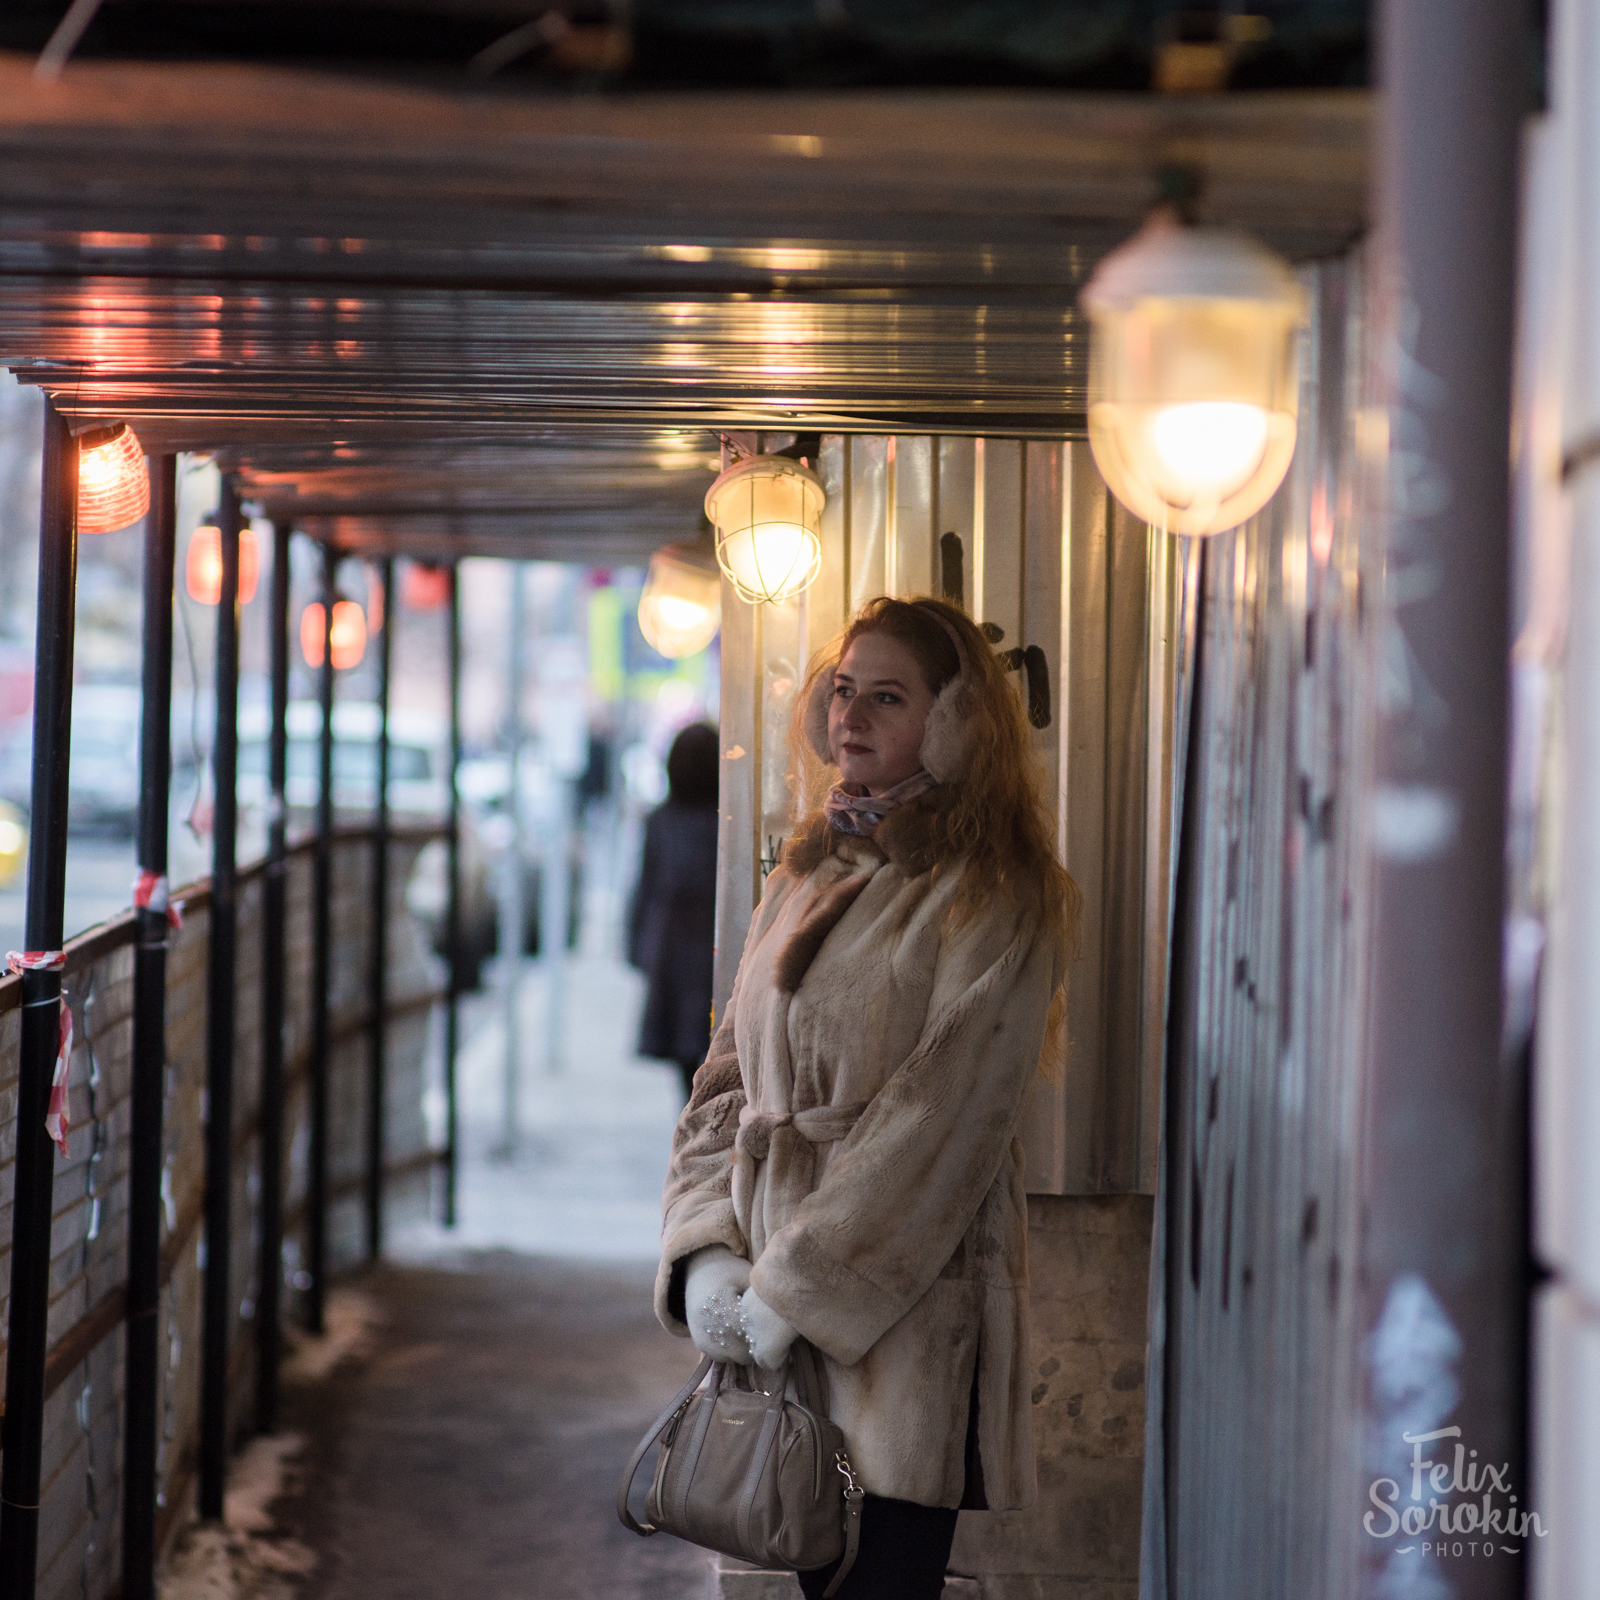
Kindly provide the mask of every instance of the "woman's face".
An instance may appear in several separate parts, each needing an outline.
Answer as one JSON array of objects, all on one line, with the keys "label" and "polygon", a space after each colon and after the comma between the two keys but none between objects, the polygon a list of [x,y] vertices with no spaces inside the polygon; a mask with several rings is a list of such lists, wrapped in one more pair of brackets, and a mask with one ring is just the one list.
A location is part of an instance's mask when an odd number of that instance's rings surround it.
[{"label": "woman's face", "polygon": [[869,795],[879,795],[919,771],[925,723],[934,698],[914,654],[905,644],[880,631],[859,635],[848,647],[835,672],[828,721],[829,748],[846,784],[864,787]]}]

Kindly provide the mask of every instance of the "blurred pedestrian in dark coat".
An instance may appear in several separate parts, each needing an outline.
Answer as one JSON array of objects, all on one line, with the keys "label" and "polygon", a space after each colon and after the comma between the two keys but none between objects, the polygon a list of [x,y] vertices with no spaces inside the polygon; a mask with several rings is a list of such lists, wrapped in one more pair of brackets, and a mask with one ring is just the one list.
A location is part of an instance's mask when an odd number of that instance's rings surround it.
[{"label": "blurred pedestrian in dark coat", "polygon": [[718,731],[707,724],[694,724],[679,731],[667,759],[669,798],[647,819],[640,876],[630,914],[629,962],[647,976],[648,988],[637,1049],[641,1055],[677,1062],[687,1096],[710,1043],[718,817]]}]

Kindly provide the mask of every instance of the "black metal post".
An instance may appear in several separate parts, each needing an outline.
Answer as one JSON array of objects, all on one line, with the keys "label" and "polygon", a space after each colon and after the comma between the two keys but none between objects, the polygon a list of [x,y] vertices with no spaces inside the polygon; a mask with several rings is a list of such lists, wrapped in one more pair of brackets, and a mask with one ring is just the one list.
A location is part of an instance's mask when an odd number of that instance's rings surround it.
[{"label": "black metal post", "polygon": [[[1368,1354],[1365,1431],[1370,1479],[1388,1477],[1402,1486],[1397,1514],[1411,1506],[1413,1448],[1430,1461],[1461,1461],[1466,1451],[1504,1471],[1526,1510],[1525,1419],[1526,1220],[1521,1067],[1501,1056],[1501,979],[1505,876],[1510,580],[1509,454],[1519,143],[1524,101],[1524,11],[1496,0],[1390,0],[1377,10],[1382,125],[1375,168],[1376,260],[1380,323],[1368,346],[1380,355],[1392,446],[1386,564],[1392,659],[1405,664],[1379,724],[1374,805],[1373,1007],[1365,1089],[1369,1160],[1363,1207],[1363,1348]],[[1460,1600],[1522,1594],[1524,1561],[1509,1538],[1492,1561],[1396,1553],[1397,1540],[1367,1537],[1352,1510],[1347,1531],[1370,1571],[1362,1588],[1448,1589]],[[1460,1428],[1458,1437],[1424,1437],[1442,1428]]]},{"label": "black metal post", "polygon": [[[0,1433],[0,1594],[11,1600],[31,1600],[35,1593],[40,1500],[54,1152],[45,1124],[59,1041],[60,972],[32,970],[24,972],[6,1365],[6,1407]],[[75,605],[78,447],[60,413],[47,399],[44,427],[34,700],[31,817],[24,942],[29,950],[57,950],[63,939]]]},{"label": "black metal post", "polygon": [[[135,951],[132,1049],[124,1443],[122,1590],[124,1600],[153,1600],[157,1493],[161,1192],[165,1074],[165,1003],[168,927],[164,893],[138,912],[139,940]],[[138,848],[139,871],[165,889],[167,879],[176,496],[176,457],[167,454],[152,460],[150,508],[145,527],[143,614],[141,755]]]},{"label": "black metal post", "polygon": [[458,1043],[461,954],[459,769],[461,756],[460,705],[461,643],[458,566],[452,563],[450,571],[449,626],[450,776],[448,824],[447,981],[444,1062],[447,1129],[446,1139],[444,1225],[452,1228],[456,1222],[458,1159],[458,1113],[456,1071]]},{"label": "black metal post", "polygon": [[278,522],[273,527],[273,558],[269,610],[270,690],[268,852],[263,899],[260,1139],[261,1159],[259,1293],[257,1320],[256,1425],[262,1434],[276,1431],[283,1267],[282,1154],[284,1106],[284,1020],[286,989],[287,716],[289,661],[290,524]]},{"label": "black metal post", "polygon": [[314,866],[312,949],[312,1029],[310,1075],[310,1140],[307,1209],[307,1269],[310,1280],[306,1308],[307,1327],[319,1335],[324,1329],[326,1293],[326,1234],[330,1044],[330,968],[332,944],[333,713],[334,671],[332,656],[332,621],[338,553],[331,544],[323,544],[320,591],[323,632],[322,662],[319,671],[321,718],[319,741],[319,779]]},{"label": "black metal post", "polygon": [[370,1019],[366,1198],[366,1241],[369,1260],[377,1260],[382,1254],[384,1151],[388,901],[389,895],[389,712],[392,632],[395,618],[393,606],[393,558],[385,558],[380,565],[383,617],[378,639],[378,724],[376,793],[369,921],[369,1003]]},{"label": "black metal post", "polygon": [[218,510],[222,573],[218,607],[215,675],[216,717],[213,748],[214,812],[208,983],[205,1233],[206,1249],[203,1289],[202,1365],[198,1501],[201,1518],[221,1518],[223,1511],[227,1457],[229,1326],[232,1310],[230,1230],[231,1226],[236,937],[237,716],[239,659],[238,579],[241,512],[236,486],[224,478]]}]

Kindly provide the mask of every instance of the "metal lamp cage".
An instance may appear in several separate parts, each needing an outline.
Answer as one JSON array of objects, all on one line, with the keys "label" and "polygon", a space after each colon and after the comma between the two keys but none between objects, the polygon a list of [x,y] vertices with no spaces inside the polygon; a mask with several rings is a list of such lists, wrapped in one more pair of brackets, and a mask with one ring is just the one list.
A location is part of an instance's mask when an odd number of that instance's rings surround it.
[{"label": "metal lamp cage", "polygon": [[722,473],[707,492],[705,511],[715,530],[717,563],[746,603],[780,602],[797,596],[815,580],[821,567],[820,527],[827,494],[819,477],[800,462],[784,456],[761,455],[742,460]]}]

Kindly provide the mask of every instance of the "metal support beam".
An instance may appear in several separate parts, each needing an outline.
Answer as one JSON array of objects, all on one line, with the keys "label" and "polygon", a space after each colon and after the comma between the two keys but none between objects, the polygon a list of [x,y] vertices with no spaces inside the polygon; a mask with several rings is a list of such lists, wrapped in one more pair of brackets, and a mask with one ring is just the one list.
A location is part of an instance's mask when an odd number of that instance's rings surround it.
[{"label": "metal support beam", "polygon": [[456,1061],[458,1047],[461,952],[459,771],[461,755],[460,703],[461,672],[461,644],[458,564],[451,564],[450,573],[449,621],[450,783],[448,802],[448,883],[446,937],[448,970],[445,1021],[444,1067],[446,1114],[444,1225],[452,1228],[456,1222],[458,1159],[458,1119]]},{"label": "metal support beam", "polygon": [[[1368,1476],[1397,1478],[1409,1495],[1412,1435],[1458,1425],[1460,1446],[1482,1462],[1511,1465],[1512,1490],[1525,1497],[1526,1160],[1522,1073],[1501,1051],[1510,568],[1509,440],[1520,123],[1524,109],[1524,12],[1495,0],[1391,0],[1377,11],[1383,122],[1376,169],[1376,276],[1381,321],[1370,340],[1389,413],[1386,660],[1402,664],[1381,707],[1372,829],[1376,858],[1371,1023],[1365,1094],[1370,1155],[1363,1215],[1362,1308]],[[1460,1600],[1522,1593],[1523,1558],[1446,1562],[1364,1535],[1354,1509],[1347,1530],[1370,1570],[1366,1585],[1418,1593],[1447,1588]],[[1434,1460],[1450,1460],[1454,1439],[1423,1445]]]},{"label": "metal support beam", "polygon": [[376,1261],[382,1254],[385,1096],[386,1088],[386,1030],[389,875],[389,712],[393,625],[393,558],[381,560],[382,625],[378,637],[378,723],[376,794],[369,916],[369,1062],[366,1182],[366,1243],[368,1260]]},{"label": "metal support beam", "polygon": [[241,511],[235,484],[224,478],[218,512],[221,552],[221,589],[218,606],[215,674],[216,716],[213,750],[214,805],[207,1027],[206,1170],[199,1487],[199,1512],[202,1518],[220,1518],[223,1512],[228,1442],[228,1359],[233,1300],[231,1281],[231,1225],[236,936],[237,734],[239,655],[238,581]]},{"label": "metal support beam", "polygon": [[[157,1495],[160,1269],[168,922],[164,894],[146,893],[147,904],[138,912],[139,940],[135,950],[132,1049],[124,1440],[122,1591],[125,1600],[153,1600]],[[138,863],[142,882],[167,886],[173,611],[176,525],[176,457],[167,454],[151,461],[151,503],[145,526],[143,589],[142,689]]]},{"label": "metal support beam", "polygon": [[270,727],[268,745],[269,786],[267,867],[264,881],[261,1004],[260,1158],[261,1162],[259,1290],[257,1316],[256,1427],[262,1433],[274,1432],[277,1420],[283,1254],[282,1157],[284,1105],[284,1026],[286,983],[287,714],[289,665],[290,524],[274,523],[269,616]]},{"label": "metal support beam", "polygon": [[[6,1367],[6,1406],[0,1436],[0,1593],[8,1600],[31,1600],[35,1593],[40,1497],[54,1152],[45,1122],[59,1043],[60,974],[55,970],[24,971]],[[63,940],[75,608],[78,447],[63,418],[48,400],[45,409],[38,586],[30,840],[25,915],[25,944],[30,951],[55,951]]]},{"label": "metal support beam", "polygon": [[509,764],[507,803],[509,833],[500,908],[500,953],[504,977],[505,1037],[502,1134],[498,1154],[505,1159],[514,1159],[519,1141],[521,1052],[520,1004],[526,917],[524,898],[525,857],[521,781],[527,592],[527,563],[513,562],[508,644],[507,717]]},{"label": "metal support beam", "polygon": [[338,553],[331,543],[321,545],[322,659],[318,677],[321,714],[319,741],[319,773],[312,906],[312,1011],[310,1078],[310,1138],[307,1204],[307,1268],[310,1280],[306,1306],[306,1325],[316,1335],[325,1331],[329,1086],[331,1033],[330,1004],[330,969],[332,950],[333,708],[335,671],[332,656],[332,626]]}]

